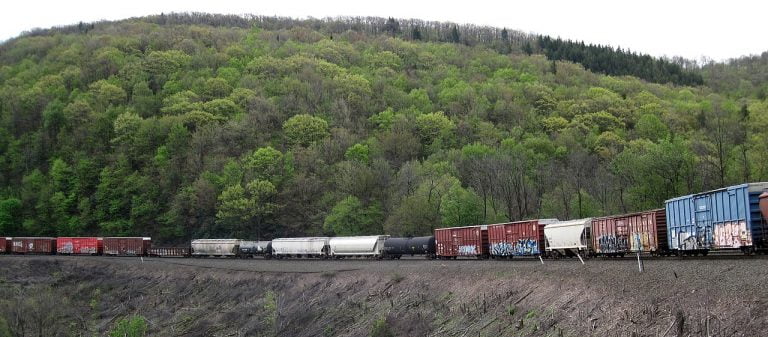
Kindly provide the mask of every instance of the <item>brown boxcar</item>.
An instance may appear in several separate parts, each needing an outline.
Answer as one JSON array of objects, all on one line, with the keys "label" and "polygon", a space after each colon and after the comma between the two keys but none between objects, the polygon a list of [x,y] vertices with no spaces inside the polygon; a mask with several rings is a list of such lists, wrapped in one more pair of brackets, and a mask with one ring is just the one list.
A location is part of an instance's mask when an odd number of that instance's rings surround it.
[{"label": "brown boxcar", "polygon": [[11,251],[15,254],[54,254],[56,250],[56,239],[51,237],[14,237],[12,240],[12,244]]},{"label": "brown boxcar", "polygon": [[187,257],[191,255],[191,251],[189,247],[153,247],[148,250],[148,255],[156,257]]},{"label": "brown boxcar", "polygon": [[768,191],[762,193],[759,197],[759,207],[765,221],[768,222]]},{"label": "brown boxcar", "polygon": [[489,256],[488,234],[487,225],[473,226],[435,229],[436,255],[441,258],[456,258],[461,256],[470,257],[484,258]]},{"label": "brown boxcar", "polygon": [[104,245],[104,255],[123,256],[146,256],[151,245],[151,238],[147,237],[105,237],[103,241]]},{"label": "brown boxcar", "polygon": [[664,253],[668,251],[666,217],[665,209],[658,209],[648,211],[597,218],[593,218],[591,229],[593,248],[597,255],[621,255],[632,252],[651,253]]},{"label": "brown boxcar", "polygon": [[100,255],[103,251],[103,239],[98,237],[59,237],[57,240],[57,248],[56,250],[58,254],[75,255]]},{"label": "brown boxcar", "polygon": [[10,253],[11,252],[12,244],[12,238],[10,237],[0,237],[0,254]]},{"label": "brown boxcar", "polygon": [[488,225],[489,250],[492,257],[533,256],[541,255],[544,250],[545,244],[544,225],[558,220],[554,219],[537,219],[533,220],[529,220]]}]

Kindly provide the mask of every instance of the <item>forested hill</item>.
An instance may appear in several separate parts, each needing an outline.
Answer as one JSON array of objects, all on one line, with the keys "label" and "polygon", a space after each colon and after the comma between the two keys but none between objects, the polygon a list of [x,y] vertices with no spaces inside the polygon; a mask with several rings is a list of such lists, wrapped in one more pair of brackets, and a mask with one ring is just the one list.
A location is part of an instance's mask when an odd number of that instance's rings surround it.
[{"label": "forested hill", "polygon": [[31,33],[0,45],[0,235],[150,235],[161,241],[220,236],[250,238],[290,235],[387,233],[392,235],[427,234],[432,228],[539,217],[571,218],[659,207],[669,197],[745,181],[768,180],[768,104],[757,96],[719,95],[705,86],[687,87],[646,82],[635,77],[613,77],[587,71],[581,64],[546,59],[533,38],[518,32],[471,26],[370,18],[301,21],[289,19],[175,14],[58,28]]}]

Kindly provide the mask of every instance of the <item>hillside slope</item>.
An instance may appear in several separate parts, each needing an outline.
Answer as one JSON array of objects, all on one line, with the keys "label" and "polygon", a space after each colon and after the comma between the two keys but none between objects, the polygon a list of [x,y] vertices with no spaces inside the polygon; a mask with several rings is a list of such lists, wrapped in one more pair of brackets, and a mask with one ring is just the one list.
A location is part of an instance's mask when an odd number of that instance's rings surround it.
[{"label": "hillside slope", "polygon": [[738,260],[646,260],[644,273],[638,274],[635,260],[590,261],[584,266],[574,260],[548,261],[542,266],[538,260],[511,261],[426,261],[422,260],[382,261],[263,261],[207,259],[155,259],[84,257],[0,257],[0,272],[6,285],[0,288],[0,315],[14,328],[38,329],[41,323],[34,317],[42,317],[43,336],[63,336],[68,331],[100,334],[113,330],[122,318],[138,315],[146,319],[149,336],[384,336],[459,336],[760,336],[766,334],[768,303],[763,295],[766,285],[766,259]]},{"label": "hillside slope", "polygon": [[586,71],[582,66],[525,53],[526,36],[507,31],[510,49],[500,50],[492,37],[501,32],[476,26],[457,31],[459,44],[450,41],[455,25],[421,22],[422,38],[409,37],[387,20],[352,18],[334,20],[248,19],[198,15],[149,17],[40,31],[12,40],[0,48],[0,233],[7,235],[151,235],[158,241],[174,242],[196,237],[268,238],[285,235],[388,233],[394,235],[427,234],[435,227],[543,217],[572,218],[660,207],[665,198],[746,181],[768,180],[768,105],[756,98],[717,95],[706,87],[683,87],[650,83],[631,77],[611,77]]}]

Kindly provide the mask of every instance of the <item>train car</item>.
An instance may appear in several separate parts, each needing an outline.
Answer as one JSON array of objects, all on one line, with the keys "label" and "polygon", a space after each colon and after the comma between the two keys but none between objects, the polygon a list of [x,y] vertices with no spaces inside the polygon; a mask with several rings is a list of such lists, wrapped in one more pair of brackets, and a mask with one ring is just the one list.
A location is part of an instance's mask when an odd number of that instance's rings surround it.
[{"label": "train car", "polygon": [[550,254],[554,257],[565,256],[577,256],[575,255],[586,256],[591,255],[592,251],[590,236],[592,218],[584,218],[575,220],[563,221],[559,221],[545,225],[544,230],[546,241],[546,252]]},{"label": "train car", "polygon": [[57,239],[56,250],[57,254],[68,255],[101,255],[103,252],[103,238],[97,237],[58,237]]},{"label": "train car", "polygon": [[665,209],[656,209],[648,211],[594,218],[591,225],[592,246],[596,255],[607,256],[623,256],[628,253],[637,253],[664,254],[668,252],[668,246],[666,234],[666,214]]},{"label": "train car", "polygon": [[187,257],[191,256],[191,247],[150,247],[148,251],[147,255],[153,257]]},{"label": "train car", "polygon": [[277,258],[292,257],[315,257],[326,258],[329,253],[329,242],[330,238],[326,237],[302,237],[298,238],[277,238],[272,241],[272,256]]},{"label": "train car", "polygon": [[747,253],[768,248],[768,225],[761,215],[759,208],[759,197],[768,187],[768,182],[759,182],[737,185],[705,192],[678,197],[665,201],[669,248],[679,254],[688,255],[707,254],[709,250],[740,250]]},{"label": "train car", "polygon": [[536,219],[534,220],[529,220],[488,225],[488,236],[490,255],[493,258],[510,258],[514,256],[537,256],[543,253],[545,245],[544,226],[551,223],[558,221],[557,219]]},{"label": "train car", "polygon": [[388,236],[384,235],[379,235],[377,236],[363,236],[341,237],[334,237],[329,239],[329,256],[337,258],[352,257],[361,257],[382,258],[385,254],[385,249],[384,245]]},{"label": "train car", "polygon": [[434,236],[426,236],[422,237],[417,237],[395,238],[390,237],[385,240],[384,245],[384,250],[387,258],[398,259],[405,255],[408,256],[423,255],[429,258],[435,258],[436,251],[435,238]]},{"label": "train car", "polygon": [[479,225],[473,226],[446,228],[435,229],[436,253],[436,257],[444,259],[455,259],[459,257],[489,258],[488,225]]},{"label": "train car", "polygon": [[272,251],[272,245],[271,241],[242,241],[240,245],[240,256],[245,257],[250,257],[263,256],[267,258],[271,257]]},{"label": "train car", "polygon": [[151,237],[105,237],[103,240],[103,254],[109,256],[146,256],[151,246]]},{"label": "train car", "polygon": [[227,256],[231,257],[240,255],[240,246],[243,240],[235,239],[196,239],[191,242],[191,252],[192,256],[202,257],[207,256]]},{"label": "train car", "polygon": [[11,252],[15,254],[40,254],[53,255],[56,251],[56,238],[48,237],[12,237]]},{"label": "train car", "polygon": [[12,248],[12,238],[10,237],[0,237],[0,254],[6,254],[11,252]]},{"label": "train car", "polygon": [[759,197],[759,207],[763,216],[764,221],[768,221],[768,191],[764,191]]}]

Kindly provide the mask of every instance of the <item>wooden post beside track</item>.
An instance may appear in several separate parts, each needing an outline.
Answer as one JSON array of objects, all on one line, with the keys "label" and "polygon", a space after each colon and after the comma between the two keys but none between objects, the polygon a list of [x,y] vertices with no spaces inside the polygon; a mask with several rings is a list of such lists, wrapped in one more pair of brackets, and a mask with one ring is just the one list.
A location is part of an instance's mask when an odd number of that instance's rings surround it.
[{"label": "wooden post beside track", "polygon": [[639,272],[642,273],[644,269],[643,266],[643,264],[640,257],[640,252],[637,252],[637,257]]},{"label": "wooden post beside track", "polygon": [[580,260],[583,265],[585,264],[584,261],[578,252],[577,250],[576,254],[577,256]]},{"label": "wooden post beside track", "polygon": [[541,255],[538,256],[540,260],[542,265],[544,264],[543,257],[542,259]]}]

